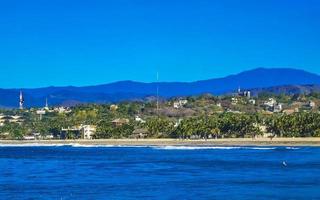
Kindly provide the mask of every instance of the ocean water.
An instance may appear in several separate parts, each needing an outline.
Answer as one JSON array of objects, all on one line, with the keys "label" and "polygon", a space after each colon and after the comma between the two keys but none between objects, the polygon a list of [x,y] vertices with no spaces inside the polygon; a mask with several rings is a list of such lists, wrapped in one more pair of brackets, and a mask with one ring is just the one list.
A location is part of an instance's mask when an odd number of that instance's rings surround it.
[{"label": "ocean water", "polygon": [[175,199],[285,199],[320,199],[320,148],[310,147],[300,147],[296,148],[284,147],[175,147],[171,146],[157,147],[131,147],[70,145],[64,146],[2,146],[0,148],[0,199]]}]

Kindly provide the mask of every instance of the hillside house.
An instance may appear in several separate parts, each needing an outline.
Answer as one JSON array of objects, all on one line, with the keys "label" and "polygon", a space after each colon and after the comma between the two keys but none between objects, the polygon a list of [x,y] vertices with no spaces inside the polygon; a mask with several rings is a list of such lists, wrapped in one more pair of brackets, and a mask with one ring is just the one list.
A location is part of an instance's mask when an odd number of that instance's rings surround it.
[{"label": "hillside house", "polygon": [[119,118],[114,120],[113,119],[112,124],[115,128],[116,127],[122,126],[129,123],[129,119],[123,118]]},{"label": "hillside house", "polygon": [[145,123],[147,121],[143,120],[140,116],[135,116],[135,120],[136,122]]},{"label": "hillside house", "polygon": [[186,100],[177,100],[179,101],[175,101],[173,104],[173,106],[176,110],[177,109],[181,108],[188,103],[188,101]]}]

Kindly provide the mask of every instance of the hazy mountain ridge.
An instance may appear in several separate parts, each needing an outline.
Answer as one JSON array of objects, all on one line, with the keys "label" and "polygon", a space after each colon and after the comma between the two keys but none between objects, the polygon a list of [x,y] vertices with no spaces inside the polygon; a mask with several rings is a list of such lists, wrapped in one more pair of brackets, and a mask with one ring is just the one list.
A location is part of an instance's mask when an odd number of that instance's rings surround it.
[{"label": "hazy mountain ridge", "polygon": [[[257,88],[251,90],[255,94],[264,91],[278,93],[296,93],[310,91],[318,91],[320,83],[320,76],[316,74],[311,73],[301,70],[286,68],[275,68],[273,69],[260,68],[248,71],[245,71],[235,75],[231,75],[223,78],[212,79],[193,82],[170,82],[146,83],[131,81],[123,81],[107,84],[93,86],[79,87],[67,86],[69,87],[52,87],[32,89],[22,89],[25,97],[25,106],[32,107],[44,106],[46,97],[51,105],[61,105],[65,102],[94,103],[103,103],[137,99],[143,99],[149,96],[156,95],[157,85],[159,88],[159,96],[164,97],[185,96],[209,93],[217,95],[235,91],[240,87],[244,89]],[[18,107],[18,99],[19,89],[0,89],[0,107]]]}]

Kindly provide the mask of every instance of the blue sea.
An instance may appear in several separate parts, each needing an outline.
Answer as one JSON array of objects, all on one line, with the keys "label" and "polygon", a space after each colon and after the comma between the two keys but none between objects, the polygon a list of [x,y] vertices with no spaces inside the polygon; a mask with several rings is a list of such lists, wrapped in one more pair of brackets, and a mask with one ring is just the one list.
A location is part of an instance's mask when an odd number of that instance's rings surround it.
[{"label": "blue sea", "polygon": [[9,146],[1,145],[0,150],[0,199],[151,199],[241,199],[320,199],[320,148],[312,147],[176,147],[171,146],[155,147],[105,146],[84,146],[78,145],[54,146]]}]

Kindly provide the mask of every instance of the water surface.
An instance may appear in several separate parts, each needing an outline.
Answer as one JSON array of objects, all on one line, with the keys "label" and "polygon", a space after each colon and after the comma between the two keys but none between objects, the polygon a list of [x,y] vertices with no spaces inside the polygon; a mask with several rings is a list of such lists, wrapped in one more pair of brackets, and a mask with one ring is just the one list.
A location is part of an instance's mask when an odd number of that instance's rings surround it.
[{"label": "water surface", "polygon": [[0,199],[142,199],[277,199],[320,199],[320,148],[310,147],[289,148],[285,147],[174,147],[170,146],[162,147],[113,147],[71,145],[67,146],[0,146]]}]

